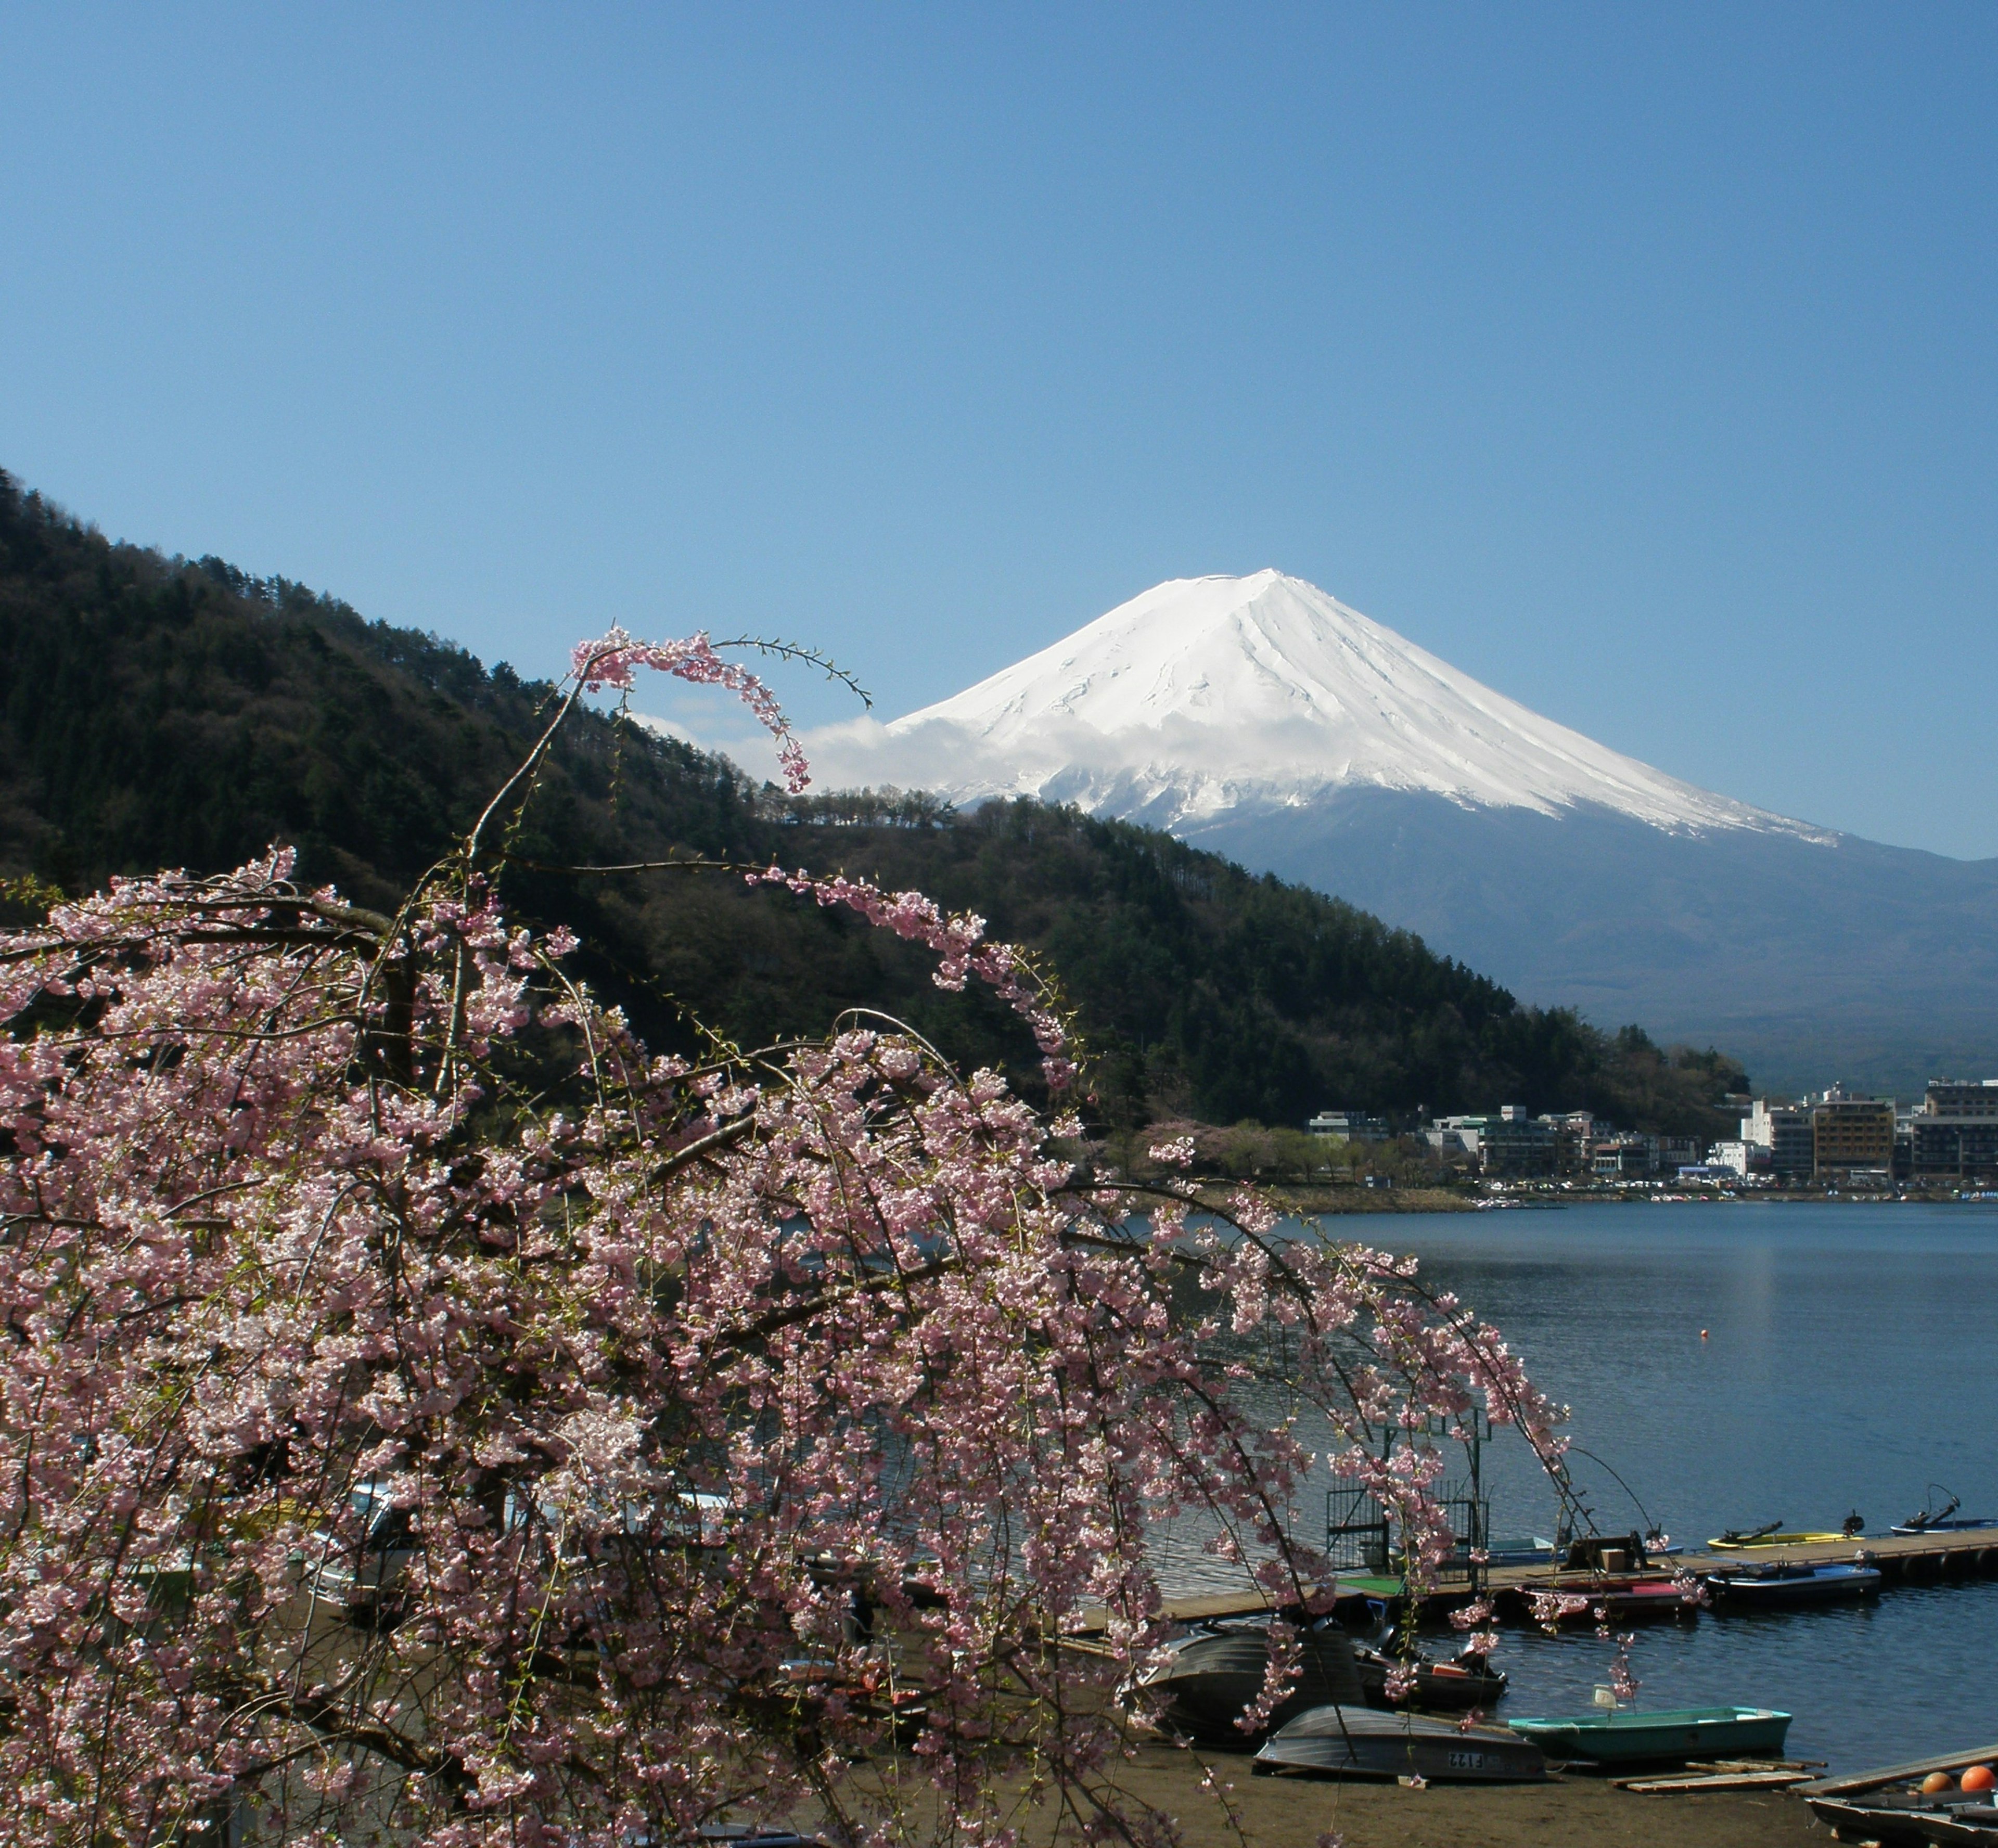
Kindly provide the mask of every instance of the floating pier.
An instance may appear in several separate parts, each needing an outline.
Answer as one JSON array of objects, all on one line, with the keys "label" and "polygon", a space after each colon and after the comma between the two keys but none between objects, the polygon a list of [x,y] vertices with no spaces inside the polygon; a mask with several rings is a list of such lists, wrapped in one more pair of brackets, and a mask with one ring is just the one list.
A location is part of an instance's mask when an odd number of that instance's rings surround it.
[{"label": "floating pier", "polygon": [[[1848,1563],[1862,1553],[1888,1584],[1936,1584],[1998,1576],[1998,1528],[1906,1535],[1859,1534],[1849,1539],[1716,1553],[1685,1553],[1651,1564],[1639,1576],[1654,1580],[1680,1570],[1697,1574],[1730,1566]],[[1583,1571],[1537,1565],[1488,1567],[1481,1576],[1486,1593],[1514,1603],[1542,1590],[1584,1591],[1593,1576]],[[1164,1614],[1175,1622],[1193,1622],[1256,1614],[1270,1608],[1261,1593],[1246,1588],[1241,1591],[1167,1598]],[[1403,1595],[1398,1579],[1341,1573],[1336,1582],[1339,1596],[1364,1596],[1396,1605]],[[1446,1584],[1425,1601],[1426,1608],[1440,1611],[1466,1601],[1471,1592],[1461,1581]],[[1632,1577],[1632,1573],[1598,1574],[1606,1587]],[[1107,1614],[1091,1613],[1090,1629],[1101,1629],[1107,1622]]]},{"label": "floating pier", "polygon": [[1727,1563],[1822,1563],[1851,1561],[1861,1552],[1887,1580],[1930,1583],[1998,1573],[1998,1528],[1946,1531],[1909,1535],[1861,1534],[1835,1541],[1777,1547],[1752,1547],[1720,1553],[1682,1554],[1670,1562],[1697,1571],[1712,1569]]}]

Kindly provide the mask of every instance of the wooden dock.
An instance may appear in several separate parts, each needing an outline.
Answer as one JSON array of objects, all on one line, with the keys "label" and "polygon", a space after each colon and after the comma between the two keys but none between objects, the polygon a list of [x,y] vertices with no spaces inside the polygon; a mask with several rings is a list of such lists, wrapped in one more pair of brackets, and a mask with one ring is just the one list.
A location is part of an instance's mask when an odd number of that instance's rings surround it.
[{"label": "wooden dock", "polygon": [[1860,1553],[1889,1581],[1931,1583],[1998,1573],[1998,1528],[1903,1536],[1882,1533],[1801,1546],[1682,1554],[1670,1563],[1698,1571],[1712,1570],[1730,1563],[1827,1563],[1853,1562]]},{"label": "wooden dock", "polygon": [[[1646,1577],[1660,1577],[1682,1569],[1697,1574],[1733,1564],[1852,1563],[1859,1555],[1882,1573],[1885,1584],[1934,1584],[1998,1576],[1998,1528],[1903,1536],[1886,1534],[1787,1547],[1683,1553],[1646,1568]],[[1165,1613],[1175,1622],[1188,1622],[1253,1614],[1269,1608],[1261,1593],[1244,1591],[1167,1599]],[[1572,1591],[1588,1575],[1538,1566],[1492,1567],[1485,1576],[1488,1591],[1495,1595],[1521,1598],[1557,1584]],[[1339,1588],[1394,1601],[1395,1581],[1341,1576]],[[1447,1585],[1426,1601],[1437,1609],[1463,1602],[1470,1594],[1462,1585]],[[1803,1610],[1844,1608],[1806,1606]]]}]

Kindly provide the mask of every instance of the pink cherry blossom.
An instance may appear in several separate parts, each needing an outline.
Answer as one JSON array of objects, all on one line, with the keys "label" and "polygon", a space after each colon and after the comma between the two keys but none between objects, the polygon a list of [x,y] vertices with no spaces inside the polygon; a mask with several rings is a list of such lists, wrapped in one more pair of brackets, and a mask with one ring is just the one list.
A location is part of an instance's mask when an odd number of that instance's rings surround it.
[{"label": "pink cherry blossom", "polygon": [[[1315,1457],[1291,1421],[1270,1428],[1240,1389],[1251,1356],[1280,1333],[1286,1383],[1334,1435],[1330,1464],[1391,1512],[1419,1591],[1454,1545],[1435,1494],[1450,1436],[1381,1452],[1381,1432],[1510,1424],[1557,1465],[1560,1418],[1492,1328],[1425,1291],[1412,1262],[1298,1235],[1251,1193],[1196,1221],[1186,1183],[1126,1188],[1077,1169],[998,1073],[955,1072],[912,1035],[859,1027],[758,1059],[658,1057],[562,965],[576,938],[513,925],[479,864],[477,828],[461,855],[391,914],[300,884],[282,851],[226,875],[124,879],[0,943],[0,1660],[9,1707],[0,1736],[0,1844],[163,1843],[230,1814],[252,1839],[489,1848],[693,1841],[713,1821],[807,1816],[859,1843],[941,1815],[954,1844],[1010,1842],[1002,1780],[1028,1777],[1108,1832],[1163,1843],[1164,1825],[1118,1789],[1126,1722],[1102,1697],[1167,1636],[1153,1535],[1182,1511],[1209,1522],[1272,1608],[1322,1608],[1330,1570],[1291,1523]],[[932,951],[942,984],[986,983],[1027,1021],[1055,1081],[1078,1055],[1053,978],[970,917],[856,880],[749,868],[754,883],[856,914]],[[697,638],[653,646],[615,632],[579,651],[573,686],[626,685],[639,665],[734,688],[786,740],[773,699]],[[1268,1715],[1297,1670],[1295,1636],[1279,1624],[1249,1725]],[[531,786],[546,737],[501,794]]]},{"label": "pink cherry blossom", "polygon": [[1630,1670],[1630,1654],[1635,1642],[1634,1634],[1626,1632],[1616,1636],[1617,1649],[1609,1670],[1609,1684],[1616,1700],[1626,1702],[1634,1701],[1640,1684]]}]

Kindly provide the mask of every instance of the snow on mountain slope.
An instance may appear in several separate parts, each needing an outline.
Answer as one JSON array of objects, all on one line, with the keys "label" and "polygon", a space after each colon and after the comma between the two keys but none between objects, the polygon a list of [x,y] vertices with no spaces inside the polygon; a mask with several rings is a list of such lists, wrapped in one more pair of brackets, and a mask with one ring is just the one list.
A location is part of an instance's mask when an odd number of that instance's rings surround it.
[{"label": "snow on mountain slope", "polygon": [[821,787],[891,782],[942,789],[961,803],[1001,795],[1033,795],[1179,831],[1229,812],[1305,806],[1353,786],[1434,793],[1465,807],[1517,807],[1551,815],[1581,804],[1599,805],[1671,832],[1738,828],[1814,836],[1816,831],[1676,779],[1531,712],[1301,580],[1269,569],[1245,578],[1215,576],[1163,582],[1034,655],[947,699],[883,726],[869,720],[824,729],[807,740]]}]

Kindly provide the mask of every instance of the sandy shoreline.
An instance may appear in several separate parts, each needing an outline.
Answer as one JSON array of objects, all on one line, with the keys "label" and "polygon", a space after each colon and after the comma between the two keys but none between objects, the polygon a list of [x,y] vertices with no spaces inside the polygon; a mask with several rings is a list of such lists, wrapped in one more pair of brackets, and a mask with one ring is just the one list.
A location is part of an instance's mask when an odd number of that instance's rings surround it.
[{"label": "sandy shoreline", "polygon": [[[1543,1844],[1585,1843],[1597,1848],[1824,1848],[1830,1839],[1801,1799],[1783,1792],[1757,1791],[1643,1796],[1618,1789],[1600,1777],[1559,1776],[1543,1784],[1499,1786],[1439,1785],[1413,1791],[1396,1784],[1255,1776],[1246,1755],[1210,1760],[1234,1822],[1215,1795],[1199,1788],[1203,1767],[1191,1754],[1155,1745],[1143,1746],[1119,1779],[1132,1794],[1177,1819],[1187,1848],[1313,1848],[1322,1835],[1336,1832],[1347,1848],[1534,1848]],[[1047,1842],[1051,1834],[1020,1818],[1023,1833],[1030,1841]]]}]

